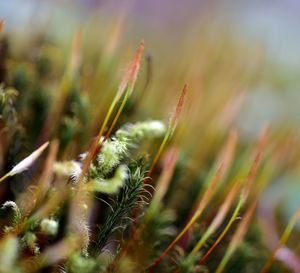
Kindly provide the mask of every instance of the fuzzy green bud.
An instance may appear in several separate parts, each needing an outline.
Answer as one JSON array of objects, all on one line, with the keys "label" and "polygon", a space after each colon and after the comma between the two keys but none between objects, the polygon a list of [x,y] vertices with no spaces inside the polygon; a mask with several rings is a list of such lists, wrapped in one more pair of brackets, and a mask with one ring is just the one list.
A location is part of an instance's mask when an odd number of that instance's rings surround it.
[{"label": "fuzzy green bud", "polygon": [[118,142],[111,140],[107,140],[103,145],[101,152],[98,156],[97,158],[99,167],[99,172],[105,174],[109,173],[114,167],[118,165],[123,156],[118,149]]},{"label": "fuzzy green bud", "polygon": [[135,124],[127,124],[122,128],[118,130],[113,138],[105,141],[102,147],[101,153],[97,157],[98,161],[98,165],[97,169],[100,174],[105,175],[109,173],[112,169],[118,165],[128,152],[129,148],[139,143],[142,139],[147,138],[154,138],[163,136],[166,130],[165,124],[160,121],[154,120],[150,120],[152,121],[139,122]]},{"label": "fuzzy green bud", "polygon": [[161,137],[165,134],[166,130],[166,127],[164,123],[160,121],[156,120],[148,120],[150,121],[138,122],[135,124],[128,124],[123,127],[116,132],[116,138],[119,139],[129,138],[132,141],[136,143],[140,141],[144,138],[154,138]]},{"label": "fuzzy green bud", "polygon": [[80,163],[73,160],[71,161],[59,162],[55,162],[53,167],[53,171],[57,174],[59,175],[71,177],[71,179],[75,182],[81,171],[81,165]]},{"label": "fuzzy green bud", "polygon": [[128,177],[127,168],[125,165],[120,165],[117,169],[114,176],[112,178],[108,179],[95,179],[91,180],[88,184],[88,188],[91,190],[100,192],[108,194],[114,194],[118,192],[120,188],[124,185],[124,183]]},{"label": "fuzzy green bud", "polygon": [[46,219],[48,218],[44,219],[43,219],[40,224],[40,227],[43,234],[51,236],[55,236],[57,234],[58,230],[58,222],[52,219]]},{"label": "fuzzy green bud", "polygon": [[11,224],[13,227],[17,225],[19,222],[21,218],[21,214],[19,208],[15,202],[11,201],[7,201],[2,205],[1,209],[4,210],[9,210],[13,212],[10,214],[11,220]]},{"label": "fuzzy green bud", "polygon": [[25,244],[28,247],[32,250],[34,254],[38,254],[39,252],[39,247],[38,247],[36,242],[37,240],[37,238],[35,234],[31,232],[26,232],[22,239],[22,240]]}]

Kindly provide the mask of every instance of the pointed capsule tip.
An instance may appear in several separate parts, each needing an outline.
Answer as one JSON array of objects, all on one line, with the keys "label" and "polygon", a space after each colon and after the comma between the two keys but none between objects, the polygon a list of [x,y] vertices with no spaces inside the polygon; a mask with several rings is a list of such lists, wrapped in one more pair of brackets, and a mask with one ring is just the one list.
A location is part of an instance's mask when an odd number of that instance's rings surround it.
[{"label": "pointed capsule tip", "polygon": [[0,19],[0,34],[2,32],[4,25],[4,20],[2,19]]}]

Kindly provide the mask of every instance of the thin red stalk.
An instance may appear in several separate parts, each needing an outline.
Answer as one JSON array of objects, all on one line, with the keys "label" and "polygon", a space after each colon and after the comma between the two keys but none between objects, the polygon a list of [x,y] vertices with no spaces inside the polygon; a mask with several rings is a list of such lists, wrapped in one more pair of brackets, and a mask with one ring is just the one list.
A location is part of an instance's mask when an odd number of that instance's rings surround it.
[{"label": "thin red stalk", "polygon": [[193,255],[197,253],[209,237],[210,235],[214,233],[219,226],[220,226],[228,212],[237,194],[240,187],[240,183],[238,182],[233,185],[222,204],[219,209],[217,214],[214,218],[210,225],[207,227],[206,231],[193,249],[191,253]]},{"label": "thin red stalk", "polygon": [[263,152],[267,137],[267,127],[265,127],[262,131],[258,138],[258,140],[255,148],[256,152],[256,154],[247,176],[245,180],[245,183],[241,194],[240,199],[229,221],[224,229],[220,235],[214,243],[198,262],[198,265],[201,265],[215,248],[221,241],[227,233],[230,228],[234,222],[237,215],[244,204],[247,198],[253,183],[257,170],[262,158],[262,152]]},{"label": "thin red stalk", "polygon": [[142,40],[139,46],[122,79],[115,97],[112,103],[109,108],[107,113],[96,138],[89,149],[85,158],[83,162],[81,172],[78,179],[76,191],[71,202],[70,208],[69,221],[69,226],[75,233],[80,234],[80,232],[76,226],[76,219],[77,215],[81,214],[81,218],[83,219],[88,217],[88,210],[85,210],[81,207],[77,204],[84,203],[88,207],[90,206],[91,198],[88,196],[83,188],[83,179],[89,169],[91,163],[95,156],[100,150],[102,146],[103,142],[101,139],[103,134],[110,119],[119,100],[123,97],[122,103],[114,119],[106,137],[108,137],[110,133],[117,121],[124,107],[128,97],[132,93],[137,77],[139,70],[141,57],[144,47],[144,43]]},{"label": "thin red stalk", "polygon": [[135,229],[129,241],[122,249],[119,253],[115,261],[111,266],[113,267],[125,254],[128,250],[133,244],[143,230],[153,210],[161,201],[167,189],[175,168],[178,156],[178,149],[174,148],[166,152],[166,157],[163,164],[163,169],[157,184],[156,190],[150,205],[146,213],[144,220],[141,224],[140,227]]},{"label": "thin red stalk", "polygon": [[224,269],[229,260],[239,245],[243,238],[247,230],[250,223],[250,221],[255,210],[257,203],[257,199],[247,210],[244,217],[243,218],[232,238],[230,242],[229,246],[218,267],[216,270],[216,273],[222,273]]},{"label": "thin red stalk", "polygon": [[256,154],[254,161],[247,176],[245,183],[245,186],[243,190],[243,194],[244,196],[248,196],[250,189],[252,186],[257,170],[262,158],[262,154],[265,146],[266,144],[268,129],[267,127],[264,127],[259,136],[258,139]]},{"label": "thin red stalk", "polygon": [[4,21],[2,18],[0,21],[0,34],[3,30],[4,26]]},{"label": "thin red stalk", "polygon": [[150,206],[154,203],[160,203],[164,196],[167,190],[173,174],[175,168],[179,153],[178,149],[174,148],[167,150],[165,158],[163,162],[162,171],[159,179],[156,185],[156,190],[155,192],[151,203]]},{"label": "thin red stalk", "polygon": [[[109,110],[96,138],[89,150],[87,156],[84,160],[82,170],[79,181],[83,178],[87,171],[91,162],[96,154],[100,149],[103,142],[100,141],[103,134],[106,126],[113,111],[116,104],[125,93],[125,98],[123,101],[125,105],[127,98],[131,93],[136,81],[140,65],[141,58],[144,47],[144,41],[141,41],[139,46],[127,70],[126,71],[120,84],[116,95]],[[123,106],[123,102],[117,113],[108,132],[105,137],[107,138],[113,129],[123,109],[124,105]],[[129,88],[128,92],[126,92],[126,88]]]},{"label": "thin red stalk", "polygon": [[[183,88],[180,96],[175,109],[170,119],[169,125],[167,131],[161,144],[153,160],[148,173],[148,177],[151,177],[154,169],[164,149],[167,142],[173,133],[176,128],[179,118],[183,108],[188,89],[188,85],[186,83]],[[148,179],[146,179],[145,182],[148,182]]]},{"label": "thin red stalk", "polygon": [[[236,182],[233,186],[219,209],[217,215],[216,215],[211,223],[206,230],[206,231],[203,235],[190,253],[189,256],[195,255],[201,248],[207,240],[212,233],[217,229],[222,222],[228,211],[240,187],[240,183]],[[172,273],[179,273],[180,268],[178,268]]]},{"label": "thin red stalk", "polygon": [[[227,171],[230,167],[235,151],[237,140],[237,133],[235,130],[231,130],[229,134],[227,140],[218,157],[216,161],[215,165],[217,165],[220,163],[218,162],[223,162],[223,173],[227,172]],[[199,192],[194,207],[193,205],[192,214],[196,210],[198,206],[201,201],[202,195],[201,197],[201,192]]]},{"label": "thin red stalk", "polygon": [[157,266],[173,247],[187,231],[195,222],[201,215],[206,206],[210,200],[221,177],[223,169],[223,165],[221,164],[219,168],[218,168],[214,177],[211,183],[204,194],[202,199],[197,209],[191,218],[182,230],[177,236],[169,245],[165,250],[154,262],[149,271],[149,273],[154,271],[155,267]]}]

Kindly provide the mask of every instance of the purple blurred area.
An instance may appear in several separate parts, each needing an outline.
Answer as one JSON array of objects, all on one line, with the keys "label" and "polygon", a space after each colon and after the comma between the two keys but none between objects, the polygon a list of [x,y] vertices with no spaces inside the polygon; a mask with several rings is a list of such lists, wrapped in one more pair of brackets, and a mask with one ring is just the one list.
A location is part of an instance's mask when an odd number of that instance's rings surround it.
[{"label": "purple blurred area", "polygon": [[[50,1],[28,0],[10,0],[8,1],[0,1],[0,16],[6,20],[8,26],[17,28],[23,25],[29,19],[32,27],[35,21],[35,27],[44,25],[50,21],[65,21],[60,27],[60,33],[68,33],[74,26],[87,21],[91,16],[100,11],[103,17],[112,17],[122,10],[127,10],[134,25],[145,33],[156,30],[159,35],[167,32],[179,40],[186,31],[186,26],[191,26],[196,21],[198,25],[209,16],[213,24],[229,24],[237,31],[237,35],[262,39],[272,56],[292,65],[300,63],[300,54],[298,47],[300,40],[300,0],[292,0],[237,1],[231,0],[159,0],[131,0],[125,1],[109,0],[54,0]],[[52,23],[56,31],[56,24]]]},{"label": "purple blurred area", "polygon": [[[87,24],[96,18],[102,38],[107,34],[100,31],[110,32],[110,26],[117,16],[125,13],[126,17],[123,28],[122,42],[136,45],[140,39],[144,38],[148,49],[159,58],[174,58],[180,49],[180,45],[189,45],[202,35],[201,28],[213,33],[213,38],[218,44],[218,40],[229,28],[232,38],[263,48],[265,57],[271,64],[275,61],[288,77],[288,86],[284,87],[284,100],[273,95],[272,87],[263,85],[254,87],[251,95],[248,99],[248,110],[246,116],[242,116],[241,127],[247,119],[247,130],[252,131],[261,125],[259,121],[270,120],[275,120],[284,113],[287,104],[291,119],[299,123],[300,111],[297,103],[300,98],[298,90],[300,65],[300,53],[299,49],[300,39],[300,0],[256,0],[252,1],[222,0],[131,0],[122,1],[112,0],[53,0],[49,1],[29,0],[10,0],[8,1],[0,1],[0,18],[4,18],[6,22],[6,31],[15,30],[24,35],[34,31],[46,32],[68,42],[77,26]],[[264,112],[257,111],[261,108],[259,102],[264,105]],[[170,50],[174,50],[171,55]]]},{"label": "purple blurred area", "polygon": [[[259,47],[263,48],[266,59],[271,63],[276,62],[289,78],[289,85],[284,87],[284,100],[280,97],[275,96],[271,87],[267,85],[256,86],[248,100],[246,116],[241,116],[241,127],[247,119],[247,131],[253,131],[263,123],[265,119],[276,120],[288,108],[292,120],[298,124],[300,117],[300,111],[297,103],[300,98],[298,90],[300,65],[300,53],[299,49],[300,39],[300,0],[256,0],[252,1],[222,0],[130,0],[123,1],[111,0],[54,0],[50,1],[28,0],[10,0],[8,1],[0,1],[0,18],[4,18],[6,22],[6,31],[14,30],[28,37],[28,33],[36,31],[51,33],[52,36],[69,43],[73,32],[78,26],[87,24],[96,18],[103,40],[106,34],[103,30],[109,33],[112,22],[121,14],[125,14],[126,18],[123,27],[122,42],[135,46],[140,39],[144,38],[148,49],[158,58],[174,58],[183,44],[188,46],[202,35],[201,28],[213,33],[213,38],[218,44],[218,39],[229,29],[233,39],[241,40]],[[261,103],[263,106],[264,112],[259,111]],[[173,53],[168,52],[173,49]]]}]

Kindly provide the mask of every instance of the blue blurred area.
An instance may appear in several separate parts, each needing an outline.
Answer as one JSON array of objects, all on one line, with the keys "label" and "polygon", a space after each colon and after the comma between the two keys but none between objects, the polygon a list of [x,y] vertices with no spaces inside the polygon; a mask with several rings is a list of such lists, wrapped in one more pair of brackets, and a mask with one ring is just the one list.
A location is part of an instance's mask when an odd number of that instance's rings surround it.
[{"label": "blue blurred area", "polygon": [[191,43],[196,29],[207,25],[216,33],[215,38],[217,44],[218,34],[224,32],[224,25],[231,29],[234,38],[245,41],[264,48],[264,54],[269,62],[277,65],[282,71],[274,71],[284,78],[285,83],[284,90],[277,90],[285,93],[274,95],[272,86],[264,83],[259,83],[247,98],[247,105],[237,121],[237,125],[244,131],[247,136],[256,135],[261,125],[267,121],[278,120],[283,121],[287,118],[291,124],[299,124],[300,111],[298,105],[300,98],[298,90],[300,65],[300,52],[299,48],[300,40],[300,1],[294,0],[253,1],[213,0],[189,0],[185,1],[177,0],[137,0],[120,1],[114,0],[78,0],[74,1],[66,0],[62,1],[56,0],[49,1],[27,0],[11,0],[7,1],[0,1],[0,17],[6,20],[6,31],[15,30],[24,35],[35,31],[46,32],[66,41],[69,41],[75,28],[89,22],[93,17],[98,19],[102,27],[121,13],[125,11],[130,24],[125,26],[126,37],[133,40],[134,44],[142,38],[146,39],[148,47],[155,51],[159,45],[159,57],[163,56],[170,46],[176,43]]},{"label": "blue blurred area", "polygon": [[[177,0],[154,0],[150,1],[146,0],[132,1],[101,0],[49,1],[25,0],[10,0],[8,1],[0,1],[0,17],[5,18],[8,28],[21,28],[29,22],[31,27],[40,27],[52,21],[56,21],[63,22],[60,26],[60,33],[67,31],[75,25],[85,21],[100,8],[106,16],[113,15],[121,9],[128,8],[135,23],[146,30],[160,29],[162,31],[171,31],[179,38],[185,30],[183,26],[188,23],[196,20],[201,22],[202,17],[211,16],[212,21],[216,21],[220,23],[223,21],[232,25],[240,35],[262,40],[266,44],[268,53],[271,58],[276,58],[288,65],[299,66],[300,60],[300,51],[297,49],[300,42],[300,32],[299,28],[300,20],[300,1],[296,0],[250,1],[239,1],[225,0],[221,1],[201,0],[189,0],[185,1]],[[52,22],[53,27],[57,26]]]}]

